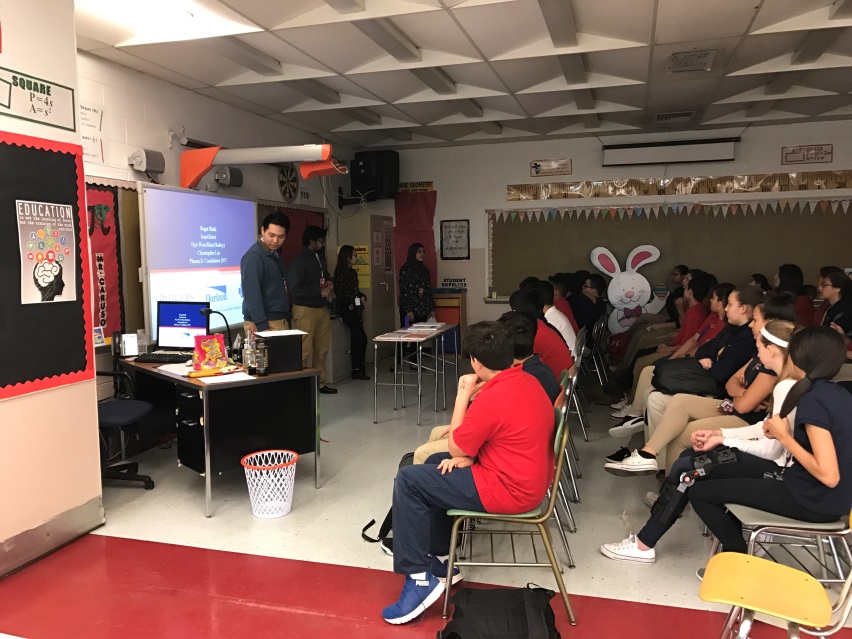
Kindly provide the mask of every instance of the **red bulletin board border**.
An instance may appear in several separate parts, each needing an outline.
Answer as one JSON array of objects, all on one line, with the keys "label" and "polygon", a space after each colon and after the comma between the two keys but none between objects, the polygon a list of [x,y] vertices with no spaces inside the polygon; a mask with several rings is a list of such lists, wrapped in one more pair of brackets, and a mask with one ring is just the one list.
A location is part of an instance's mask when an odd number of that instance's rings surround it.
[{"label": "red bulletin board border", "polygon": [[81,297],[83,302],[83,315],[85,331],[85,368],[81,370],[0,387],[0,399],[5,399],[94,379],[95,375],[93,342],[91,285],[88,229],[86,220],[85,181],[82,158],[82,146],[1,131],[0,132],[0,143],[64,154],[74,155],[76,171],[78,218],[78,231],[82,281]]}]

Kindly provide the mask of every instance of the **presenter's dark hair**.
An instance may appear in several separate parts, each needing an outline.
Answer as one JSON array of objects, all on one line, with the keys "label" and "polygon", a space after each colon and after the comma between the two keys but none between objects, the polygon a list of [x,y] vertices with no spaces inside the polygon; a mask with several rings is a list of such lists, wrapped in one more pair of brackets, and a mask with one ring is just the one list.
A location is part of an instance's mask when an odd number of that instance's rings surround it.
[{"label": "presenter's dark hair", "polygon": [[261,230],[264,231],[268,229],[270,225],[275,225],[280,226],[285,229],[285,231],[289,233],[291,226],[289,218],[283,213],[276,211],[269,214],[263,219],[261,226]]},{"label": "presenter's dark hair", "polygon": [[307,247],[311,241],[316,241],[325,238],[327,234],[326,230],[320,227],[312,225],[308,225],[305,229],[302,236],[302,246]]},{"label": "presenter's dark hair", "polygon": [[537,323],[533,318],[525,314],[513,311],[509,311],[501,316],[497,321],[507,329],[513,343],[514,354],[514,358],[518,360],[523,360],[531,356],[534,351],[534,341],[537,330]]},{"label": "presenter's dark hair", "polygon": [[514,357],[514,347],[508,331],[502,324],[494,321],[483,321],[466,327],[462,337],[462,344],[465,351],[469,356],[476,359],[488,369],[497,371],[504,370],[512,366]]},{"label": "presenter's dark hair", "polygon": [[815,380],[829,380],[836,376],[846,359],[846,347],[842,336],[833,329],[823,326],[810,326],[796,333],[789,342],[788,355],[793,364],[804,372],[806,376],[795,383],[786,396],[780,411],[781,417],[786,417],[796,405],[803,395],[807,393]]}]

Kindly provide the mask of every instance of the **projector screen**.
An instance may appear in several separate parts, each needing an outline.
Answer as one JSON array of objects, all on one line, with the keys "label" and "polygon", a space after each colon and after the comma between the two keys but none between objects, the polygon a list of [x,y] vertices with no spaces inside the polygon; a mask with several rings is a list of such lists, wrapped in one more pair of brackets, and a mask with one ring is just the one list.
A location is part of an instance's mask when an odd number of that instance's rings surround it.
[{"label": "projector screen", "polygon": [[[141,209],[143,270],[145,281],[147,325],[152,338],[157,339],[157,301],[184,301],[209,302],[211,309],[223,313],[232,325],[242,323],[242,296],[240,276],[240,258],[257,239],[255,202],[184,190],[147,186],[143,188]],[[222,318],[215,314],[210,316],[210,330],[225,328]]]}]

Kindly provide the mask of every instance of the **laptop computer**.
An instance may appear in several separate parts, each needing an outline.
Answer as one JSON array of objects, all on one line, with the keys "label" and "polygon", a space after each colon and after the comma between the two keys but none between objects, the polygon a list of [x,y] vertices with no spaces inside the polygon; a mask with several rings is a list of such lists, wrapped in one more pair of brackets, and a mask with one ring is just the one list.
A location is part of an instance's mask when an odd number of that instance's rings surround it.
[{"label": "laptop computer", "polygon": [[144,363],[182,363],[191,358],[195,345],[195,336],[209,334],[209,316],[201,315],[201,310],[210,307],[210,302],[164,301],[157,301],[157,350],[140,356],[135,360]]}]

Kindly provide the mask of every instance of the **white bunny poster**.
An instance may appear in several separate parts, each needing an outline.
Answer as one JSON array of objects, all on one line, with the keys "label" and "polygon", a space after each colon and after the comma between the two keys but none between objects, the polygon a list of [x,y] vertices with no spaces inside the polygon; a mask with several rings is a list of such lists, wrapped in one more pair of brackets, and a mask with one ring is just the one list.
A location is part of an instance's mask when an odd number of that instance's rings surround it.
[{"label": "white bunny poster", "polygon": [[665,297],[660,298],[653,294],[653,290],[647,279],[637,272],[640,267],[657,260],[660,256],[659,248],[651,245],[640,245],[632,250],[627,258],[625,271],[622,271],[617,260],[610,250],[604,247],[597,247],[591,251],[590,258],[595,267],[612,278],[607,289],[607,296],[615,311],[609,316],[608,327],[612,334],[623,333],[644,313],[657,313],[665,306]]}]

